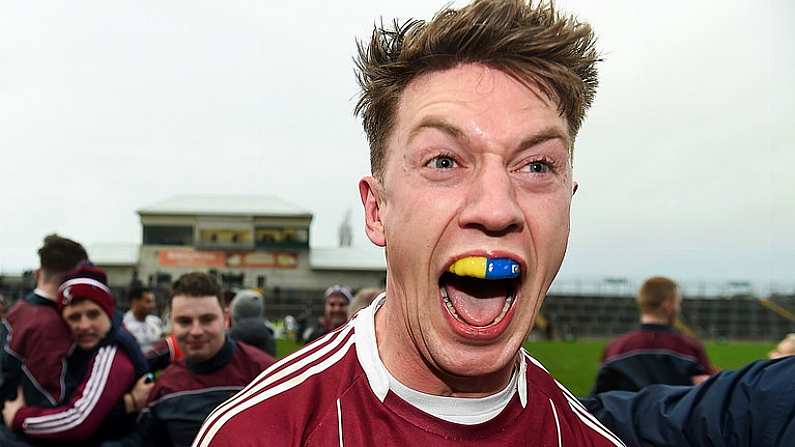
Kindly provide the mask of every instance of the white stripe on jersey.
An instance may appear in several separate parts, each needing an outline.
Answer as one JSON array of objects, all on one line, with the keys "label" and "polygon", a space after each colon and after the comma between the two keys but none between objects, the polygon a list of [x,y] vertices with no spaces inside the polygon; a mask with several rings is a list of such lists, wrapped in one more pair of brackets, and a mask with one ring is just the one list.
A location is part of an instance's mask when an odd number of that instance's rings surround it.
[{"label": "white stripe on jersey", "polygon": [[214,436],[217,432],[229,419],[269,398],[277,395],[299,385],[311,377],[320,373],[332,366],[345,356],[354,343],[355,337],[348,337],[344,345],[330,356],[329,358],[318,364],[308,368],[300,374],[286,381],[240,403],[225,414],[221,415],[218,420],[214,421],[206,432],[205,436],[198,445],[195,441],[193,446],[207,447]]},{"label": "white stripe on jersey", "polygon": [[[556,384],[566,398],[573,411],[583,423],[604,437],[618,447],[626,447],[622,441],[599,422],[594,416],[589,413],[576,397],[572,395],[570,391],[556,380],[555,381]],[[524,355],[535,365],[544,371],[549,373],[544,366],[523,349]]]},{"label": "white stripe on jersey", "polygon": [[83,391],[83,396],[75,402],[74,406],[61,412],[43,416],[26,418],[25,424],[33,424],[35,429],[40,429],[60,423],[64,420],[74,415],[75,410],[80,410],[89,401],[95,390],[98,384],[98,379],[101,375],[94,372],[103,369],[105,365],[104,360],[107,356],[107,349],[101,347],[96,356],[90,372],[89,379]]},{"label": "white stripe on jersey", "polygon": [[549,400],[550,406],[551,406],[556,426],[556,430],[558,442],[558,447],[562,447],[562,443],[560,425],[558,416],[556,408],[552,400],[550,398]]},{"label": "white stripe on jersey", "polygon": [[[298,351],[276,363],[264,371],[239,393],[220,405],[205,419],[205,423],[197,434],[193,446],[207,446],[214,435],[226,421],[235,415],[273,395],[278,394],[300,384],[309,377],[330,367],[342,358],[353,343],[354,337],[348,337],[342,348],[338,347],[352,330],[354,324],[348,323],[341,330],[330,333],[319,340],[315,345],[323,345],[306,357],[291,364],[280,370],[275,371],[280,367],[288,363],[301,354],[303,350]],[[338,350],[331,357],[309,369],[302,371],[308,365],[336,349]],[[292,374],[298,374],[291,379],[270,390],[264,391],[273,383]],[[336,334],[339,334],[331,342],[327,341]],[[197,443],[198,439],[202,439],[201,444]]]},{"label": "white stripe on jersey", "polygon": [[[338,331],[332,332],[322,337],[313,345],[309,349],[315,349],[315,351],[298,361],[277,372],[273,372],[293,360],[298,356],[304,353],[305,349],[300,350],[286,357],[272,365],[252,380],[243,390],[224,402],[211,412],[204,421],[209,421],[216,416],[226,411],[238,403],[246,399],[260,391],[268,385],[288,375],[323,356],[340,344],[343,339],[353,327],[352,325],[346,325],[339,332],[339,336],[335,338],[332,342],[328,342]],[[205,424],[199,432],[199,436],[203,432],[207,425]]]},{"label": "white stripe on jersey", "polygon": [[339,447],[344,447],[343,439],[342,422],[342,417],[340,399],[338,398],[336,402],[338,419],[338,423],[339,443]]},{"label": "white stripe on jersey", "polygon": [[59,413],[44,416],[27,418],[23,422],[24,431],[31,434],[46,434],[66,431],[79,425],[90,415],[100,398],[106,385],[117,350],[116,346],[105,346],[97,353],[83,396],[75,402],[73,407]]},{"label": "white stripe on jersey", "polygon": [[570,407],[583,423],[613,443],[616,447],[626,447],[623,442],[610,432],[597,421],[591,421],[587,416],[591,415],[586,411],[580,409],[570,402],[569,403]]},{"label": "white stripe on jersey", "polygon": [[[43,416],[27,418],[23,423],[26,431],[30,433],[43,433],[56,432],[66,430],[59,428],[54,428],[71,422],[82,417],[84,419],[94,407],[100,396],[109,375],[110,369],[116,349],[115,347],[103,347],[97,354],[87,383],[82,396],[75,403],[73,407],[59,413]],[[88,410],[84,415],[86,408]]]}]

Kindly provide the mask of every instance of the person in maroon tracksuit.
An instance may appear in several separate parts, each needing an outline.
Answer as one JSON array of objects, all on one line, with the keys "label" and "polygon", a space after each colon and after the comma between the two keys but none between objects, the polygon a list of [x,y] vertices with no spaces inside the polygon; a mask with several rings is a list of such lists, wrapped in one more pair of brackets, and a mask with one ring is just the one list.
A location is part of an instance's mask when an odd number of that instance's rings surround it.
[{"label": "person in maroon tracksuit", "polygon": [[129,438],[126,445],[162,446],[185,447],[189,446],[207,415],[216,407],[229,398],[274,363],[274,359],[259,349],[233,339],[225,332],[229,325],[229,315],[220,301],[220,289],[213,277],[203,272],[194,272],[180,276],[173,285],[170,301],[170,315],[173,335],[184,357],[173,361],[161,374],[150,394],[146,408],[142,411],[137,435]]},{"label": "person in maroon tracksuit", "polygon": [[87,259],[87,253],[80,243],[53,234],[46,237],[43,245],[38,251],[41,266],[36,272],[36,289],[29,295],[18,301],[10,310],[0,329],[3,333],[4,346],[1,355],[4,380],[0,386],[0,397],[3,401],[16,399],[18,386],[22,389],[25,401],[36,406],[58,406],[65,397],[64,382],[64,360],[72,344],[69,330],[64,324],[56,306],[58,288],[65,274]]},{"label": "person in maroon tracksuit", "polygon": [[446,8],[429,21],[417,20],[376,26],[369,44],[360,44],[357,65],[362,94],[357,106],[370,142],[372,174],[359,182],[367,235],[373,243],[386,248],[386,292],[351,321],[270,367],[245,389],[210,413],[193,445],[198,447],[243,446],[436,446],[623,446],[622,442],[596,420],[522,348],[549,287],[562,263],[568,239],[571,199],[576,189],[571,167],[573,140],[595,92],[597,55],[590,26],[558,13],[552,5],[522,0],[477,0],[459,9]]},{"label": "person in maroon tracksuit", "polygon": [[653,277],[645,280],[638,293],[637,301],[640,311],[641,326],[636,330],[631,331],[610,342],[605,348],[602,355],[602,364],[598,372],[592,395],[613,390],[637,391],[651,384],[689,385],[701,382],[718,371],[711,365],[703,345],[700,341],[676,330],[674,324],[678,316],[682,298],[678,285],[673,280],[663,277]]},{"label": "person in maroon tracksuit", "polygon": [[24,434],[24,438],[33,445],[53,444],[58,445],[78,444],[82,446],[98,445],[103,441],[117,438],[134,428],[134,398],[129,393],[138,379],[147,372],[147,364],[134,338],[121,327],[119,316],[115,314],[115,301],[107,283],[106,274],[101,270],[86,263],[67,274],[58,290],[57,307],[61,314],[74,345],[67,356],[64,383],[66,399],[56,407],[28,405],[21,394],[16,400],[6,402],[3,414],[6,425],[15,431]]}]

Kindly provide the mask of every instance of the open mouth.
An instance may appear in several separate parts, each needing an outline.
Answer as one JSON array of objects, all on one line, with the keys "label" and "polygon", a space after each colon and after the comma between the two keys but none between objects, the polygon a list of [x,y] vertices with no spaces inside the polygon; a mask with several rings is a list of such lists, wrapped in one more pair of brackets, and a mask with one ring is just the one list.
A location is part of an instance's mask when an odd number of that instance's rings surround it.
[{"label": "open mouth", "polygon": [[[446,309],[456,322],[466,326],[466,333],[479,332],[497,326],[506,319],[512,309],[520,283],[521,272],[518,263],[509,259],[501,258],[502,263],[491,263],[491,259],[477,256],[457,260],[439,279],[440,294]],[[507,266],[507,273],[494,274],[496,267]]]}]

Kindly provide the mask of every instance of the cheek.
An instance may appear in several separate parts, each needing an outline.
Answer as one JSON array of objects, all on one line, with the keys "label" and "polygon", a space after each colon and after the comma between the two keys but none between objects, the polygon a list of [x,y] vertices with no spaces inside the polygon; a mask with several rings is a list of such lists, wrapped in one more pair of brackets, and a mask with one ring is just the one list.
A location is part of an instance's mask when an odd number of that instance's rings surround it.
[{"label": "cheek", "polygon": [[[540,237],[554,241],[566,240],[568,236],[570,224],[570,201],[566,195],[555,194],[551,196],[543,197],[539,200],[528,200],[523,203],[526,219],[530,226],[532,232]],[[541,242],[537,236],[535,242]]]}]

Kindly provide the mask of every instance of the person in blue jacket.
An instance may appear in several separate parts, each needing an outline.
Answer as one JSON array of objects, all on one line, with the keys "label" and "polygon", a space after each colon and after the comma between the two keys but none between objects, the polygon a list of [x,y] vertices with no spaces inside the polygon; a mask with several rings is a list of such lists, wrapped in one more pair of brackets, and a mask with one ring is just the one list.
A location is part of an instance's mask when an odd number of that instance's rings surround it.
[{"label": "person in blue jacket", "polygon": [[682,447],[774,447],[795,446],[795,357],[787,357],[775,360],[765,360],[754,362],[739,370],[720,372],[698,386],[681,386],[651,385],[638,392],[614,391],[598,394],[582,401],[590,412],[629,446]]}]

